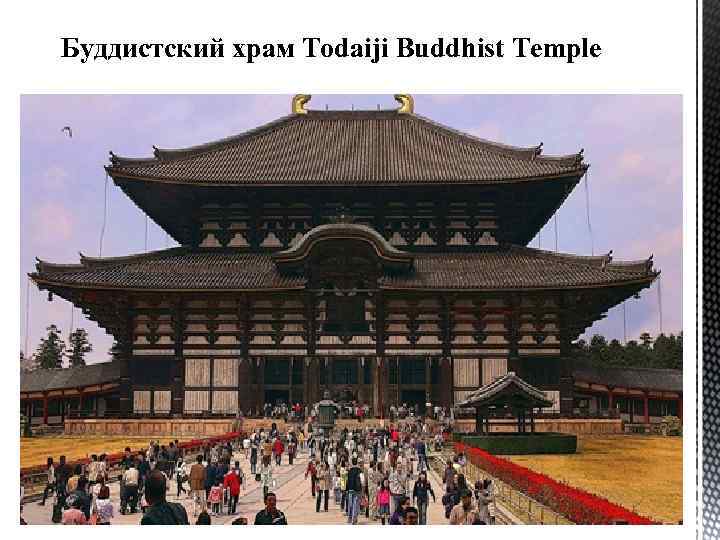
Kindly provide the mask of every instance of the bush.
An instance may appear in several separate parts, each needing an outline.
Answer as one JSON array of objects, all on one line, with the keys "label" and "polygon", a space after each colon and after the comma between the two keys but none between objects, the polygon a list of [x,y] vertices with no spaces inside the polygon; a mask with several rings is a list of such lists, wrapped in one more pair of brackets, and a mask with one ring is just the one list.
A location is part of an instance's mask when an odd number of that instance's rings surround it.
[{"label": "bush", "polygon": [[677,436],[682,435],[682,423],[679,417],[673,416],[664,416],[660,424],[660,433],[665,436]]},{"label": "bush", "polygon": [[484,450],[495,455],[562,454],[571,454],[577,451],[577,436],[570,434],[544,432],[531,434],[527,433],[498,433],[487,435],[463,435],[459,442]]}]

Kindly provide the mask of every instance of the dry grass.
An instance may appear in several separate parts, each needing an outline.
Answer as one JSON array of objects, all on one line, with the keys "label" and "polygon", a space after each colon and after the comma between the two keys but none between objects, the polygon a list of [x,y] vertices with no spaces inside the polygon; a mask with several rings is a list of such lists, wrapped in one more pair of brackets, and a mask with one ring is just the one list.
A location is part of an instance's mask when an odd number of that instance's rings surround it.
[{"label": "dry grass", "polygon": [[663,522],[676,523],[682,519],[682,437],[657,437],[622,435],[578,436],[578,453],[570,455],[505,456],[514,462],[605,498],[644,515]]},{"label": "dry grass", "polygon": [[[69,461],[86,457],[92,454],[111,453],[122,451],[126,446],[134,450],[148,447],[150,437],[119,437],[97,436],[95,437],[53,437],[21,438],[20,442],[21,456],[21,467],[26,467],[45,464],[48,456],[52,456],[56,462],[60,455],[65,455]],[[164,438],[160,440],[160,444],[168,444],[173,438]]]}]

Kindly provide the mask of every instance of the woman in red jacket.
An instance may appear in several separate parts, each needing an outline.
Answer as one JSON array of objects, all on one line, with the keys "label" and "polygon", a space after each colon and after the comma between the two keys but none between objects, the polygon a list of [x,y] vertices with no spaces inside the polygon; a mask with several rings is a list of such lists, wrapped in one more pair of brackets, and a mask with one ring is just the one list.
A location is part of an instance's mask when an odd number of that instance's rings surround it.
[{"label": "woman in red jacket", "polygon": [[275,439],[272,448],[273,454],[275,458],[276,463],[279,467],[281,464],[281,459],[284,449],[284,445],[279,437]]},{"label": "woman in red jacket", "polygon": [[239,462],[236,461],[234,465],[231,469],[225,476],[223,482],[223,486],[229,490],[229,513],[235,515],[240,491],[241,481],[240,477],[241,471]]}]

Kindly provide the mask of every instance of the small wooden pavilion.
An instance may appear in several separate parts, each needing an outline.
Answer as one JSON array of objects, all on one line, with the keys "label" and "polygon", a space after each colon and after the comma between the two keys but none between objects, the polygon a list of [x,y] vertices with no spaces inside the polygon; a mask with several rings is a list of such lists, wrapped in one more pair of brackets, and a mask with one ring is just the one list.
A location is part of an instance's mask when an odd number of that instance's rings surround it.
[{"label": "small wooden pavilion", "polygon": [[462,408],[476,408],[476,434],[490,434],[490,418],[514,417],[513,423],[517,422],[518,433],[527,433],[529,424],[529,431],[535,433],[534,410],[550,406],[552,402],[546,398],[545,393],[524,381],[513,372],[509,372],[503,376],[484,386],[471,394],[462,402],[457,405]]}]

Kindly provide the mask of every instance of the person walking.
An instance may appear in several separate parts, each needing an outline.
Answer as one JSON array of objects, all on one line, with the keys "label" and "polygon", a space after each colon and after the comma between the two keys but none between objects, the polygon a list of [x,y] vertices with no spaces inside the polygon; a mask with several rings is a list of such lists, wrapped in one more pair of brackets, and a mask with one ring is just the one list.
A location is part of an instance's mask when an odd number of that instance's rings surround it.
[{"label": "person walking", "polygon": [[471,525],[478,521],[478,515],[477,510],[473,504],[472,499],[472,493],[466,489],[460,493],[460,503],[454,506],[450,514],[449,523],[451,525]]},{"label": "person walking", "polygon": [[396,468],[392,470],[389,476],[390,488],[392,496],[391,501],[391,512],[395,512],[400,504],[400,500],[406,496],[408,490],[407,481],[407,477],[403,469],[402,465],[398,464]]},{"label": "person walking", "polygon": [[43,492],[43,496],[42,501],[37,504],[41,506],[45,505],[46,500],[48,495],[51,491],[57,494],[56,485],[56,479],[55,468],[52,457],[47,457],[47,476],[46,485]]},{"label": "person walking", "polygon": [[99,525],[110,525],[111,521],[114,517],[114,506],[110,498],[110,491],[108,485],[101,485],[97,498],[93,503],[91,514],[95,516],[96,524]]},{"label": "person walking", "polygon": [[168,502],[166,500],[167,483],[165,475],[160,471],[154,470],[148,476],[146,480],[145,491],[145,497],[148,507],[140,522],[141,525],[189,525],[187,513],[185,509],[181,504]]},{"label": "person walking", "polygon": [[236,514],[238,500],[239,498],[241,484],[240,475],[240,464],[237,460],[233,467],[225,476],[223,480],[223,485],[228,491],[229,499],[228,510],[229,514],[233,515]]},{"label": "person walking", "polygon": [[305,472],[305,480],[310,476],[311,482],[311,496],[315,499],[316,492],[316,488],[318,469],[317,471],[318,464],[310,458]]},{"label": "person walking", "polygon": [[191,492],[191,496],[193,499],[193,517],[196,517],[198,513],[198,506],[201,510],[205,510],[205,492],[206,470],[202,463],[203,459],[203,455],[198,455],[196,459],[196,463],[191,466],[189,478]]},{"label": "person walking", "polygon": [[177,488],[177,497],[179,500],[181,493],[186,493],[190,490],[186,490],[183,485],[188,479],[188,473],[186,465],[181,457],[178,457],[176,462],[175,469],[175,476]]},{"label": "person walking", "polygon": [[282,455],[284,451],[284,446],[282,441],[280,437],[278,436],[273,443],[272,447],[273,457],[274,455],[276,465],[280,467],[281,463]]},{"label": "person walking", "polygon": [[129,505],[130,513],[135,513],[137,508],[139,489],[139,473],[133,461],[130,465],[128,470],[123,474],[123,487],[124,495],[121,502],[121,514],[125,514]]},{"label": "person walking", "polygon": [[251,474],[254,475],[257,473],[258,451],[258,445],[254,440],[251,444],[249,461],[251,469]]},{"label": "person walking", "polygon": [[327,464],[322,464],[318,472],[318,474],[316,508],[316,513],[320,512],[321,501],[324,494],[324,511],[328,512],[329,491],[333,483],[333,479],[329,468]]},{"label": "person walking", "polygon": [[352,465],[348,471],[347,486],[348,523],[351,524],[356,525],[360,508],[360,498],[362,491],[361,469],[358,467],[357,460],[353,458]]},{"label": "person walking", "polygon": [[270,465],[272,455],[273,445],[269,439],[265,439],[265,441],[262,446],[262,464],[264,468]]},{"label": "person walking", "polygon": [[273,478],[272,469],[272,465],[263,466],[261,470],[261,484],[263,491],[263,496],[270,492],[270,489],[274,487],[275,482]]},{"label": "person walking", "polygon": [[277,509],[277,498],[274,492],[269,492],[264,495],[265,508],[256,514],[254,525],[288,525],[287,520],[283,512]]},{"label": "person walking", "polygon": [[294,461],[295,456],[297,451],[297,444],[294,438],[291,437],[288,443],[287,452],[288,453],[289,465],[292,466]]},{"label": "person walking", "polygon": [[413,500],[418,511],[419,525],[427,525],[427,511],[429,500],[429,495],[432,495],[433,501],[434,503],[436,501],[436,497],[431,485],[428,480],[425,472],[421,472],[418,479],[415,483],[413,489]]},{"label": "person walking", "polygon": [[384,477],[382,470],[382,463],[373,463],[369,469],[367,482],[368,488],[368,497],[369,515],[372,520],[377,520],[378,518],[377,492]]},{"label": "person walking", "polygon": [[391,495],[389,481],[388,479],[383,479],[381,485],[380,485],[376,495],[377,515],[380,520],[382,525],[385,525],[386,521],[390,519],[390,503]]}]

